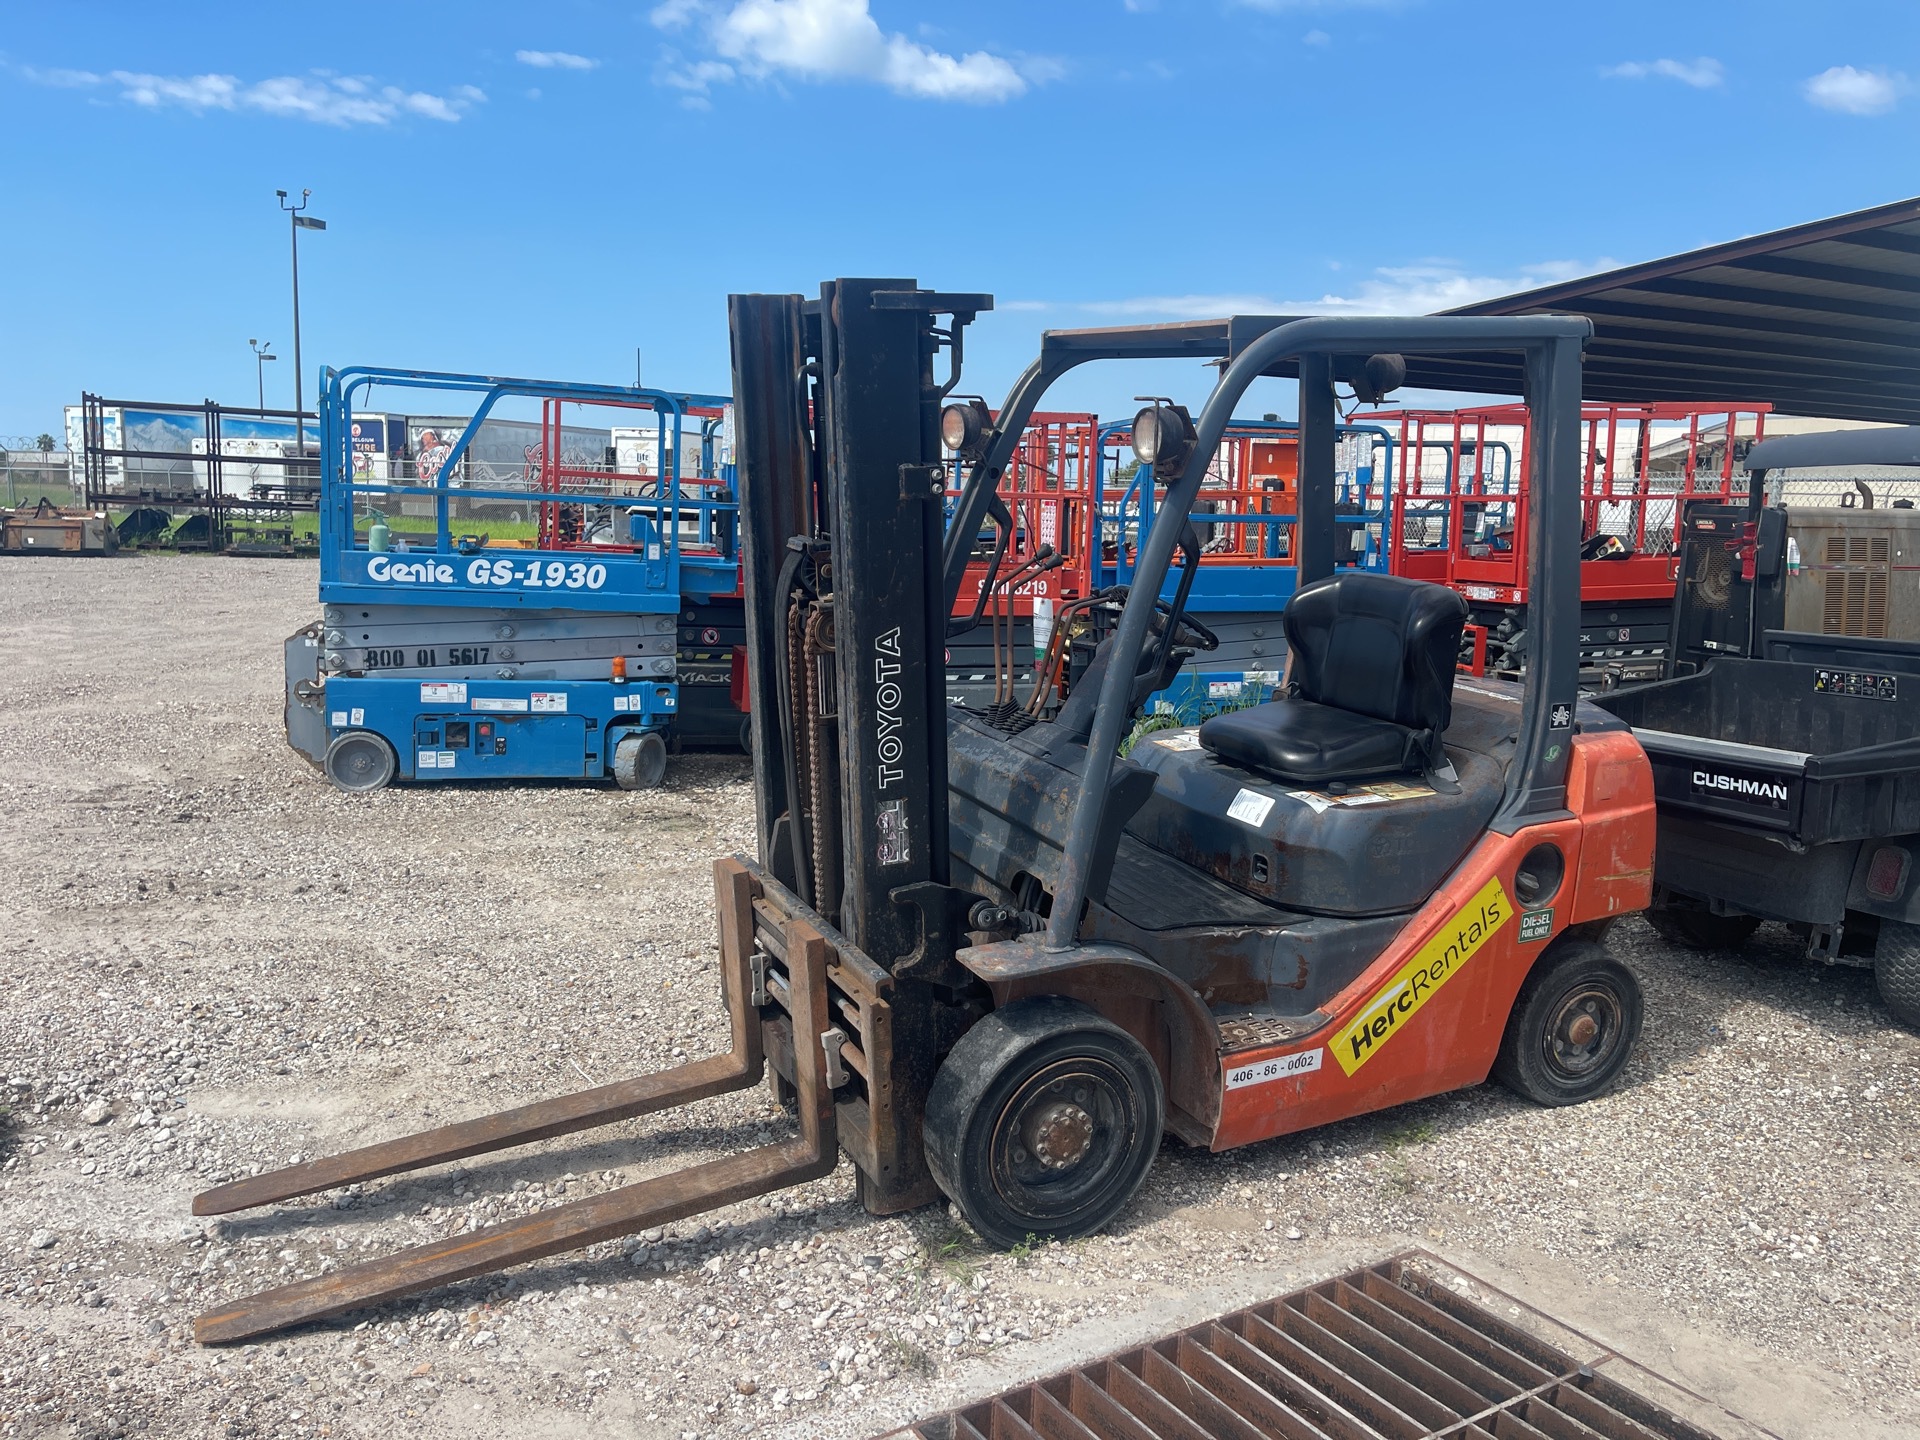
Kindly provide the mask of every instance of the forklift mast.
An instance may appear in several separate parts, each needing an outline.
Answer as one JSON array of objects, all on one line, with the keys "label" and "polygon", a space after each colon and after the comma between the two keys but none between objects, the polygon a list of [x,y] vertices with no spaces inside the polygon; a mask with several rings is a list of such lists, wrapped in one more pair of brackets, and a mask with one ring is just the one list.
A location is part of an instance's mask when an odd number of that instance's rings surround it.
[{"label": "forklift mast", "polygon": [[[992,302],[984,295],[947,296],[919,290],[912,280],[863,280],[827,283],[817,303],[794,296],[735,295],[730,300],[742,486],[755,497],[743,510],[742,558],[749,658],[756,696],[779,696],[780,708],[756,706],[753,721],[760,861],[870,956],[882,962],[910,956],[922,939],[910,909],[924,886],[944,886],[948,871],[944,650],[949,608],[939,587],[945,474],[938,437],[939,408],[959,370],[961,329]],[[832,661],[795,683],[785,639],[812,624],[814,652]],[[937,351],[954,351],[947,385],[935,381]]]},{"label": "forklift mast", "polygon": [[[767,871],[892,977],[892,1046],[873,1061],[890,1073],[870,1077],[869,1133],[881,1163],[860,1173],[864,1200],[881,1211],[922,1203],[935,1193],[920,1152],[920,1106],[937,1059],[972,1016],[950,1002],[967,979],[955,962],[973,896],[950,889],[944,649],[950,605],[939,584],[946,477],[938,437],[939,406],[959,375],[963,327],[992,304],[990,296],[922,292],[910,278],[828,282],[816,303],[797,296],[737,295],[729,299],[742,505],[742,579],[752,689],[758,858]],[[938,351],[951,351],[945,383],[935,379]]]}]

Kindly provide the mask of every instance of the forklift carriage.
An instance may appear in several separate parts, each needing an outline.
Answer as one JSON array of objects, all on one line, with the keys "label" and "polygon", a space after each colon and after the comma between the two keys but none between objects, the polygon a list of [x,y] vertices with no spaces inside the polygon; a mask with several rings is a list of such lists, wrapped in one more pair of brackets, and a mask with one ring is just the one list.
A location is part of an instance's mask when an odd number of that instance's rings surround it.
[{"label": "forklift carriage", "polygon": [[[1241,318],[1204,324],[1052,333],[995,418],[946,415],[966,481],[943,539],[942,403],[960,379],[963,332],[991,297],[929,293],[908,280],[840,280],[820,297],[740,295],[730,299],[759,853],[716,862],[722,987],[734,1034],[731,1054],[224,1185],[196,1198],[195,1213],[218,1214],[585,1129],[754,1084],[764,1074],[798,1112],[798,1137],[271,1291],[200,1319],[201,1341],[236,1341],[635,1231],[827,1174],[846,1150],[866,1208],[888,1214],[949,1196],[989,1243],[1085,1233],[1111,1220],[1138,1191],[1165,1133],[1222,1150],[1499,1077],[1544,1105],[1579,1102],[1615,1083],[1640,1031],[1639,987],[1599,942],[1610,921],[1649,902],[1654,801],[1647,759],[1624,724],[1577,699],[1580,357],[1590,326],[1582,318]],[[1156,403],[1133,424],[1135,450],[1168,488],[1114,630],[1051,719],[1014,725],[946,703],[942,660],[957,594],[985,523],[1009,524],[995,489],[1039,400],[1061,373],[1088,360],[1158,356],[1225,362],[1197,424],[1182,407]],[[1443,586],[1336,567],[1335,382],[1398,380],[1401,352],[1524,354],[1536,488],[1528,627],[1539,643],[1524,685],[1454,681],[1465,603]],[[1168,682],[1200,640],[1182,616],[1198,548],[1188,516],[1235,405],[1257,376],[1299,374],[1298,590],[1285,615],[1291,674],[1282,699],[1124,745],[1145,697]],[[1161,598],[1176,549],[1185,561],[1169,600]]]}]

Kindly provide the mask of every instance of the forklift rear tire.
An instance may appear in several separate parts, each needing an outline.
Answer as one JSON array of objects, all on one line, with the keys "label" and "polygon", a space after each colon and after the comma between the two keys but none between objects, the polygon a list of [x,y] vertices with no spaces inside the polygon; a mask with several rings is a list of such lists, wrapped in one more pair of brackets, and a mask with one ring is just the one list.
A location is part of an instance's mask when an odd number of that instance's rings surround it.
[{"label": "forklift rear tire", "polygon": [[1165,1101],[1158,1070],[1140,1042],[1085,1004],[1061,997],[1038,997],[1015,1002],[977,1022],[956,1044],[933,1079],[924,1121],[925,1156],[936,1181],[984,1241],[1004,1249],[1035,1238],[1068,1237],[1094,1232],[1120,1212],[1138,1191],[1157,1153],[1165,1118]]},{"label": "forklift rear tire", "polygon": [[329,744],[324,754],[323,768],[330,781],[340,790],[356,793],[377,790],[389,784],[396,773],[397,761],[393,747],[378,735],[365,731],[349,731],[336,736]]},{"label": "forklift rear tire", "polygon": [[1898,1021],[1911,1029],[1920,1030],[1920,925],[1881,920],[1874,955],[1874,970],[1877,988],[1883,1002]]},{"label": "forklift rear tire", "polygon": [[666,743],[658,732],[647,731],[623,735],[616,743],[613,758],[613,774],[620,788],[627,790],[649,789],[659,786],[664,776],[668,755]]},{"label": "forklift rear tire", "polygon": [[1632,1054],[1641,1030],[1644,1009],[1641,989],[1633,973],[1592,940],[1565,941],[1541,957],[1519,990],[1492,1073],[1513,1092],[1549,1108],[1580,1103],[1602,1095],[1616,1082]]},{"label": "forklift rear tire", "polygon": [[1734,950],[1740,948],[1753,934],[1761,923],[1760,917],[1743,914],[1716,914],[1705,909],[1668,907],[1664,906],[1644,911],[1648,922],[1661,937],[1671,943],[1702,951]]}]

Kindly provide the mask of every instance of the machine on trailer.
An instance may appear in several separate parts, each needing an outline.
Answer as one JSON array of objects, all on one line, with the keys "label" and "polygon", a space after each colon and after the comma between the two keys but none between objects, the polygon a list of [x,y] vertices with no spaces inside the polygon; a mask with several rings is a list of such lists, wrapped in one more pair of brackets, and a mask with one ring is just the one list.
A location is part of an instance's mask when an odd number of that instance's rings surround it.
[{"label": "machine on trailer", "polygon": [[[1764,430],[1767,404],[1586,404],[1581,415],[1579,512],[1582,682],[1603,687],[1662,675],[1670,632],[1675,565],[1682,515],[1696,500],[1728,500],[1745,481],[1741,458]],[[1472,674],[1516,675],[1528,662],[1529,530],[1533,523],[1525,406],[1505,405],[1452,411],[1405,411],[1369,415],[1375,423],[1396,424],[1400,446],[1390,472],[1390,572],[1447,585],[1466,597],[1471,611],[1462,660]]]},{"label": "machine on trailer", "polygon": [[1810,467],[1907,467],[1920,479],[1920,426],[1786,436],[1756,445],[1748,457],[1754,485],[1742,505],[1701,503],[1687,510],[1685,546],[1675,599],[1672,679],[1605,695],[1598,703],[1632,724],[1653,765],[1659,808],[1655,906],[1648,919],[1670,939],[1705,949],[1738,946],[1764,921],[1784,922],[1805,938],[1811,959],[1873,967],[1882,999],[1901,1021],[1920,1029],[1920,511],[1907,506],[1800,507],[1778,505],[1782,472]]},{"label": "machine on trailer", "polygon": [[[601,1240],[825,1175],[846,1150],[867,1209],[887,1214],[949,1196],[990,1243],[1090,1232],[1117,1215],[1143,1182],[1164,1134],[1221,1150],[1499,1077],[1545,1105],[1582,1101],[1616,1082],[1640,1029],[1640,992],[1601,941],[1609,922],[1648,901],[1654,820],[1648,761],[1623,724],[1578,700],[1578,406],[1584,319],[1244,318],[1196,325],[1050,333],[980,449],[943,541],[941,405],[958,380],[963,334],[991,297],[934,293],[897,279],[830,282],[821,297],[741,295],[731,298],[758,855],[717,861],[721,975],[734,1038],[730,1054],[220,1186],[195,1198],[196,1214],[221,1214],[620,1120],[751,1084],[767,1070],[799,1115],[795,1137],[237,1301],[198,1320],[202,1341],[235,1341]],[[1133,447],[1169,483],[1112,635],[1054,718],[1015,728],[947,704],[942,651],[956,594],[1009,455],[1049,384],[1088,360],[1181,356],[1225,362],[1198,422],[1168,403],[1135,417]],[[1529,622],[1538,642],[1524,685],[1455,683],[1464,602],[1445,587],[1337,567],[1335,378],[1393,373],[1400,352],[1519,353],[1527,367],[1538,481]],[[1188,517],[1236,403],[1258,376],[1299,373],[1298,588],[1285,614],[1295,684],[1285,697],[1119,752],[1142,702],[1189,658],[1184,606],[1201,548]],[[1184,558],[1171,600],[1161,590],[1176,551]]]},{"label": "machine on trailer", "polygon": [[36,503],[0,510],[0,554],[57,554],[102,556],[116,553],[120,540],[105,511],[59,506],[43,495]]},{"label": "machine on trailer", "polygon": [[[723,400],[643,389],[365,368],[324,372],[321,420],[321,618],[285,642],[288,741],[345,791],[376,790],[392,781],[612,777],[626,789],[657,784],[665,772],[668,732],[679,710],[677,662],[683,605],[702,605],[738,589],[731,500],[707,498],[710,476],[682,476],[682,456],[699,438],[706,455]],[[355,471],[356,399],[374,386],[473,394],[476,408],[457,435],[423,434],[418,455],[385,476]],[[522,447],[505,477],[470,465],[475,442],[503,400],[539,402],[539,442]],[[584,455],[565,416],[568,406],[613,410],[647,419],[637,430],[652,443],[629,465],[592,433]],[[495,542],[492,529],[517,527],[535,538]]]}]

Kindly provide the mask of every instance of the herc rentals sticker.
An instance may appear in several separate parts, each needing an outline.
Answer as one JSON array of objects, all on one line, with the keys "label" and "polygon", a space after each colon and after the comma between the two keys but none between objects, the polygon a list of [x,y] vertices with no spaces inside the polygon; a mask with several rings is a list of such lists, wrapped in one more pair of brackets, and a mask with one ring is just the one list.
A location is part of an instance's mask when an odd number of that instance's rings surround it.
[{"label": "herc rentals sticker", "polygon": [[1512,917],[1515,910],[1496,875],[1418,952],[1330,1042],[1330,1047],[1347,1076],[1354,1074]]}]

